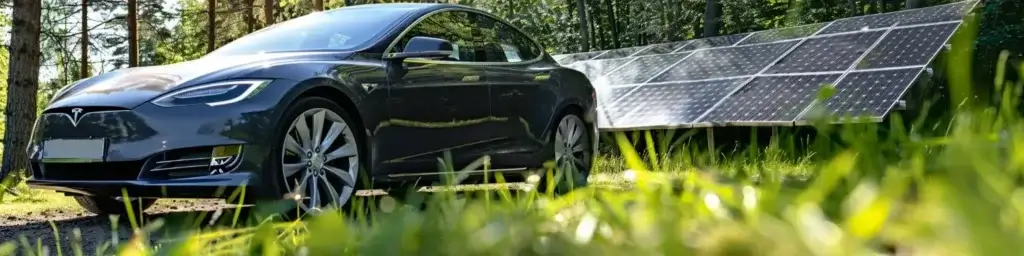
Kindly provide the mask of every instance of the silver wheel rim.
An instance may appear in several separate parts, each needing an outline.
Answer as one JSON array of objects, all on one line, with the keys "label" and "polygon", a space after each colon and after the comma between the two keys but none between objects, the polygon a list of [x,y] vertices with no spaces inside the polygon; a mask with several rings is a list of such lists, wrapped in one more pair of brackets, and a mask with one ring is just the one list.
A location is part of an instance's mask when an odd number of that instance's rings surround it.
[{"label": "silver wheel rim", "polygon": [[585,173],[589,170],[589,141],[586,127],[578,117],[571,115],[561,120],[556,131],[555,138],[555,162],[558,168],[567,174],[573,175],[569,178],[578,183],[586,180],[577,180],[585,177]]},{"label": "silver wheel rim", "polygon": [[303,211],[314,212],[328,206],[340,207],[345,205],[354,194],[358,175],[358,149],[351,128],[336,112],[322,108],[314,108],[301,113],[292,123],[284,139],[282,157],[282,172],[286,188],[298,198],[298,205]]}]

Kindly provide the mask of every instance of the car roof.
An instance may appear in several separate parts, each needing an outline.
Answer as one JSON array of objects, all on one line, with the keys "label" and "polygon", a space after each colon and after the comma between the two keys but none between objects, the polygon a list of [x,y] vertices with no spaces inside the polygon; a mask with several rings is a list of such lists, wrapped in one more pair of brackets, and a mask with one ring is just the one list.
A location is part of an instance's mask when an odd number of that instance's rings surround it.
[{"label": "car roof", "polygon": [[370,9],[393,9],[397,8],[402,9],[408,9],[411,11],[431,11],[444,8],[463,8],[470,9],[469,7],[455,4],[437,3],[378,3],[374,4],[363,4],[339,8],[332,10],[345,9],[354,9],[358,8],[361,9],[365,8]]}]

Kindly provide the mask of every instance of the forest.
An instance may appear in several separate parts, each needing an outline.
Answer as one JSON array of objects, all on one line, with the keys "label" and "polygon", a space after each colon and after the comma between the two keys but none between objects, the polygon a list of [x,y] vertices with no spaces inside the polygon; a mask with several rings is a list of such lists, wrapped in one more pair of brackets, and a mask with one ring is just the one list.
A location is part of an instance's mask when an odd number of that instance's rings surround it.
[{"label": "forest", "polygon": [[[39,6],[13,4],[5,0],[5,11],[0,18],[0,30],[7,31],[0,61],[0,81],[21,88],[14,97],[28,99],[30,93],[41,103],[63,86],[83,78],[121,68],[169,64],[196,59],[228,42],[269,25],[320,10],[362,4],[398,2],[422,2],[462,4],[489,11],[509,21],[537,39],[552,54],[622,48],[815,23],[855,16],[947,3],[951,0],[810,0],[754,0],[732,1],[672,0],[640,1],[608,0],[425,0],[421,1],[303,0],[117,0],[41,0]],[[1014,22],[1021,11],[1020,2],[1011,0],[996,0],[986,3],[976,54],[980,59],[976,74],[983,81],[993,75],[992,66],[1002,46],[1024,45],[1024,24]],[[19,43],[19,35],[32,42],[38,41],[39,61],[8,56],[11,47]],[[1,96],[5,111],[41,110],[43,104],[29,101],[9,103]],[[11,27],[19,18],[38,27],[39,33]],[[5,129],[30,130],[31,121],[5,123]],[[4,135],[4,145],[17,147],[24,144],[8,144],[18,139]],[[4,164],[3,170],[22,169],[16,164]],[[22,116],[28,120],[30,113],[5,113],[9,116]],[[12,17],[12,13],[25,13],[23,17]],[[2,88],[9,89],[8,84],[1,84]]]},{"label": "forest", "polygon": [[[613,196],[591,189],[578,196],[587,202],[576,208],[564,200],[545,205],[543,199],[502,197],[503,206],[455,206],[437,202],[441,210],[382,215],[381,219],[361,219],[352,225],[338,216],[327,216],[308,226],[250,223],[252,228],[205,231],[176,246],[180,255],[203,252],[265,253],[269,251],[295,253],[306,245],[320,253],[339,254],[349,248],[361,248],[359,254],[422,253],[484,253],[511,248],[507,255],[522,253],[577,255],[643,252],[695,252],[701,255],[835,255],[827,252],[885,251],[893,243],[935,255],[1002,255],[1015,250],[1024,228],[1024,190],[1000,180],[1018,180],[1024,172],[1023,140],[975,145],[1000,129],[1023,135],[1023,126],[1016,114],[1021,106],[1008,106],[1005,99],[1020,96],[1020,90],[1008,93],[1001,86],[1024,78],[1024,0],[985,0],[970,18],[978,24],[977,35],[957,47],[973,60],[961,77],[950,77],[950,87],[967,80],[983,103],[975,112],[949,110],[951,116],[971,115],[967,122],[950,125],[944,137],[918,140],[911,129],[885,127],[891,136],[877,137],[878,127],[833,131],[849,143],[822,160],[809,163],[805,157],[755,148],[757,158],[720,161],[710,167],[697,163],[707,152],[683,151],[664,156],[639,155],[619,143],[621,154],[600,163],[617,182],[632,182],[629,187],[640,192]],[[57,90],[82,79],[124,68],[170,64],[197,59],[225,44],[268,26],[318,11],[364,4],[402,2],[448,3],[466,5],[496,14],[538,40],[550,55],[631,47],[824,22],[848,17],[945,4],[951,0],[417,0],[0,0],[0,43],[0,99],[3,153],[0,177],[24,178],[28,162],[25,150],[34,121]],[[796,187],[768,182],[754,192],[753,182],[704,177],[696,171],[623,178],[622,169],[693,170],[702,168],[737,169],[723,173],[755,172],[754,176],[802,176]],[[442,246],[450,242],[429,243],[431,235],[454,240],[474,238],[477,230],[507,233],[487,242]],[[345,243],[333,244],[308,237],[330,235],[331,230],[343,230]],[[448,207],[460,209],[451,215],[471,219],[457,224],[441,224]],[[126,244],[127,251],[150,252],[151,245]],[[556,214],[572,215],[571,224],[551,222]],[[582,228],[602,235],[577,242]],[[757,194],[758,210],[746,205],[748,192]],[[241,241],[248,246],[233,249],[215,246]],[[397,249],[383,245],[390,239],[407,242]],[[665,227],[710,234],[705,239]],[[963,234],[942,230],[953,225],[973,233]],[[918,198],[912,190],[929,191],[936,196]],[[680,185],[649,180],[670,176]],[[372,238],[359,237],[355,232],[379,232]],[[628,214],[648,214],[651,218],[628,219]],[[643,203],[639,208],[629,208],[627,201]],[[654,140],[649,132],[642,138],[649,142]],[[881,228],[891,221],[898,228]],[[681,189],[694,194],[676,196]],[[900,201],[914,193],[912,202]],[[651,147],[648,153],[667,151]],[[799,246],[778,246],[795,241]],[[772,141],[794,140],[783,136]]]}]

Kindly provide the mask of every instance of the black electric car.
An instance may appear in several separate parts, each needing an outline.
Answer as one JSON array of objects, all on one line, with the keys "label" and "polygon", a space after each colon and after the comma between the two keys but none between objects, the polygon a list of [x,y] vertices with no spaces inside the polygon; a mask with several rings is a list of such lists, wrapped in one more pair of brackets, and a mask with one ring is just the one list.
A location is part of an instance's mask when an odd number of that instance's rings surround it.
[{"label": "black electric car", "polygon": [[144,209],[158,198],[218,198],[244,187],[249,197],[266,198],[296,197],[301,211],[346,205],[359,189],[397,187],[438,181],[445,173],[438,169],[438,159],[448,152],[455,171],[488,156],[488,168],[462,172],[472,176],[466,182],[486,182],[476,177],[500,172],[511,182],[551,161],[571,176],[576,186],[585,184],[596,147],[596,90],[582,73],[558,65],[540,44],[510,24],[486,12],[464,6],[441,4],[374,4],[317,12],[274,25],[236,40],[196,60],[169,65],[123,69],[80,80],[58,91],[35,124],[28,150],[32,175],[28,183],[32,187],[56,190],[75,197],[87,211],[104,214],[124,212],[122,189]]}]

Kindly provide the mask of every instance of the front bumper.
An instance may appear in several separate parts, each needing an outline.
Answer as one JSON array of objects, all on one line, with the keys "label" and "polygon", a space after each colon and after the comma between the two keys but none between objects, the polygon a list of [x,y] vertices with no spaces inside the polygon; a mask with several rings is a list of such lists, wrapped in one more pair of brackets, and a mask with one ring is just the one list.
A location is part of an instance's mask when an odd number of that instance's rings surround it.
[{"label": "front bumper", "polygon": [[[31,187],[50,189],[67,193],[91,195],[120,195],[123,187],[131,196],[150,197],[219,197],[229,195],[232,190],[255,182],[255,178],[266,163],[272,144],[268,138],[272,137],[278,114],[275,109],[280,93],[262,93],[257,96],[238,103],[220,106],[195,105],[174,107],[162,107],[148,103],[129,109],[93,107],[49,109],[38,119],[28,148],[32,176],[28,182]],[[77,150],[87,158],[48,158],[43,155],[54,157],[53,152],[62,151],[61,155],[68,155],[67,150],[56,150],[57,145],[86,145],[82,144],[54,143],[54,141],[102,141],[89,146],[98,150]],[[228,157],[218,156],[216,152],[223,152],[223,148],[238,148]]]},{"label": "front bumper", "polygon": [[74,195],[105,196],[118,196],[125,192],[131,197],[152,198],[226,198],[241,189],[247,189],[252,174],[245,172],[234,172],[225,174],[177,179],[159,180],[104,180],[100,181],[62,180],[43,180],[31,179],[26,182],[29,187],[37,189],[46,189]]}]

